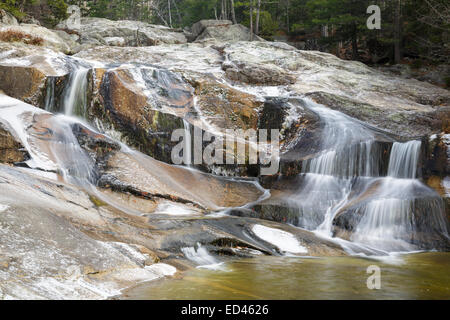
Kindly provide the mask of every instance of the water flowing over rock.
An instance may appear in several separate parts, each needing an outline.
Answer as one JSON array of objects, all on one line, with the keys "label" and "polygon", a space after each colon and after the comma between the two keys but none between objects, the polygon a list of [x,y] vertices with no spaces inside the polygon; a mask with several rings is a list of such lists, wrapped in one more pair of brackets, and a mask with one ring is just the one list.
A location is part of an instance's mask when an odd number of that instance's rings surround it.
[{"label": "water flowing over rock", "polygon": [[[259,255],[347,255],[387,256],[394,253],[421,250],[449,250],[449,170],[450,166],[449,109],[450,96],[447,90],[414,80],[397,78],[355,62],[344,61],[325,53],[299,50],[282,43],[261,41],[245,42],[249,30],[227,22],[203,21],[193,27],[191,36],[199,41],[188,43],[182,31],[130,21],[113,21],[96,18],[82,18],[80,27],[66,21],[55,34],[77,42],[76,56],[65,56],[57,46],[30,46],[19,43],[0,43],[0,163],[0,225],[0,241],[8,249],[0,252],[0,296],[6,298],[107,298],[136,283],[174,274],[178,270],[207,265],[220,266],[231,259]],[[259,165],[243,164],[212,165],[192,163],[196,146],[192,134],[199,129],[204,134],[221,134],[252,150],[263,149],[268,145],[240,139],[236,131],[227,134],[227,129],[277,129],[280,134],[280,171],[274,175],[260,176]],[[171,140],[175,128],[184,134],[183,165],[172,165],[172,150],[179,143]]]},{"label": "water flowing over rock", "polygon": [[[324,149],[316,155],[302,162],[302,173],[293,191],[288,195],[265,201],[267,205],[261,204],[254,208],[263,216],[271,218],[270,209],[275,210],[279,207],[285,208],[281,217],[309,230],[314,230],[328,236],[335,236],[366,245],[368,250],[374,252],[409,251],[419,248],[447,248],[449,244],[448,225],[445,215],[445,205],[437,193],[423,184],[418,179],[419,159],[421,155],[421,141],[412,141],[404,143],[394,142],[388,150],[376,149],[377,132],[366,128],[356,121],[337,112],[305,100],[305,106],[317,113],[325,125],[323,132],[323,139],[319,145]],[[386,151],[390,153],[387,170],[384,164]],[[350,245],[348,250],[357,250]],[[384,140],[389,141],[389,137],[385,135]]]}]

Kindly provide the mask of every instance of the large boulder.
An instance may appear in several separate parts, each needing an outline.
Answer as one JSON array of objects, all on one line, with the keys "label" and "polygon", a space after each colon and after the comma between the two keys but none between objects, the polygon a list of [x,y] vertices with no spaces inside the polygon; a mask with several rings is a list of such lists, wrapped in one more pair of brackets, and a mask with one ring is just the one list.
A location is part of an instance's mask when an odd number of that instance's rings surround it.
[{"label": "large boulder", "polygon": [[5,94],[31,104],[44,107],[48,84],[50,79],[62,88],[67,80],[67,76],[70,70],[63,54],[45,48],[37,47],[30,47],[20,44],[0,43],[0,88]]},{"label": "large boulder", "polygon": [[[33,45],[47,48],[68,54],[73,53],[72,48],[76,46],[76,43],[70,39],[63,39],[55,32],[44,27],[33,24],[23,24],[19,25],[14,25],[4,26],[0,25],[0,34],[4,33],[6,41],[17,42],[24,42],[29,45]],[[8,37],[8,35],[12,35],[12,37]]]},{"label": "large boulder", "polygon": [[296,82],[288,87],[292,92],[299,95],[309,95],[318,102],[356,118],[404,139],[411,139],[421,135],[429,135],[448,130],[448,109],[450,105],[450,95],[449,91],[425,82],[421,82],[413,79],[401,79],[378,71],[358,62],[342,60],[330,54],[312,51],[300,51],[288,45],[280,43],[261,42],[243,43],[237,42],[225,46],[222,51],[224,59],[223,67],[234,80],[248,81],[244,70],[257,74],[259,68],[262,74],[287,75]]},{"label": "large boulder", "polygon": [[78,25],[65,21],[59,24],[57,28],[68,32],[80,35],[80,43],[85,47],[89,47],[102,45],[121,46],[130,46],[134,47],[159,45],[164,43],[173,44],[187,43],[186,37],[181,31],[162,26],[149,24],[144,22],[123,20],[119,21],[114,21],[102,18],[90,18],[86,17],[80,19],[80,24]]},{"label": "large boulder", "polygon": [[[196,38],[196,42],[212,39],[216,40],[219,42],[228,42],[245,41],[249,41],[252,39],[250,29],[242,25],[238,24],[230,25],[226,24],[224,25],[218,25],[206,26],[201,34]],[[265,41],[256,35],[253,35],[253,40],[256,41]]]},{"label": "large boulder", "polygon": [[193,101],[192,88],[177,75],[165,69],[149,68],[126,68],[103,72],[99,85],[99,95],[95,101],[91,112],[94,116],[102,121],[104,125],[121,133],[123,141],[160,161],[171,162],[171,150],[178,142],[171,141],[172,132],[176,129],[183,128],[182,115],[192,108]]}]

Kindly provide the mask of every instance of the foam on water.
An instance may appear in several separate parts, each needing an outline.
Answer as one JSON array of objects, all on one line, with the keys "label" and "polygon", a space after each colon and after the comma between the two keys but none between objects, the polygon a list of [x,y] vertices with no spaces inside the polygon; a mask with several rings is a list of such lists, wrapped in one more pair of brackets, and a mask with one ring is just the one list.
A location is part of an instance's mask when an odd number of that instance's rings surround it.
[{"label": "foam on water", "polygon": [[220,262],[209,253],[208,250],[199,243],[198,242],[196,247],[190,247],[182,248],[181,250],[187,259],[197,264],[197,268],[202,268],[216,270],[224,270],[223,262]]}]

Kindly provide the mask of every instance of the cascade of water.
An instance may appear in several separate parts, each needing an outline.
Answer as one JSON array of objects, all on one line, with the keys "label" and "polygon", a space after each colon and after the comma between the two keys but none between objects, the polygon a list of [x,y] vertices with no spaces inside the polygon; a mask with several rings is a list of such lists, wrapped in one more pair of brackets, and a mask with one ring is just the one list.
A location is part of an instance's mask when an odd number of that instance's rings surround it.
[{"label": "cascade of water", "polygon": [[432,190],[417,180],[383,178],[377,193],[369,202],[356,209],[354,213],[361,218],[350,240],[388,251],[412,251],[421,247],[421,242],[433,234],[447,235],[447,228],[443,214],[444,210],[444,204],[441,198]]},{"label": "cascade of water", "polygon": [[87,154],[85,150],[83,150],[73,132],[72,127],[74,123],[72,119],[59,115],[49,119],[49,124],[52,129],[52,139],[48,142],[50,150],[54,160],[57,164],[61,174],[66,181],[85,188],[96,183],[96,177],[94,163],[92,159]]},{"label": "cascade of water", "polygon": [[[362,217],[353,235],[351,240],[381,248],[387,251],[399,250],[408,251],[418,248],[411,243],[420,244],[420,239],[415,239],[415,233],[420,230],[426,233],[437,233],[447,236],[447,227],[443,216],[444,206],[442,199],[433,191],[416,179],[421,143],[420,141],[411,141],[404,143],[394,143],[391,151],[387,177],[381,180],[377,197],[357,210]],[[420,216],[425,214],[426,210],[426,221],[421,222]]]},{"label": "cascade of water", "polygon": [[302,183],[295,197],[288,200],[293,205],[299,209],[299,226],[312,230],[320,227],[324,229],[323,222],[329,220],[334,213],[333,208],[347,198],[352,186],[352,178],[358,176],[376,176],[380,175],[381,152],[374,142],[374,135],[369,130],[359,123],[338,112],[315,103],[307,99],[303,99],[304,106],[317,114],[324,124],[323,131],[323,141],[319,142],[323,150],[317,157],[303,161],[302,168]]},{"label": "cascade of water", "polygon": [[55,98],[54,100],[55,94],[55,78],[53,77],[49,77],[47,82],[46,95],[45,97],[44,108],[46,111],[53,112],[55,107]]},{"label": "cascade of water", "polygon": [[190,247],[182,248],[181,250],[186,257],[188,259],[197,264],[197,268],[216,269],[220,269],[220,266],[224,263],[222,263],[217,260],[211,255],[209,253],[206,248],[205,248],[199,243],[197,243],[197,247]]},{"label": "cascade of water", "polygon": [[87,100],[87,91],[88,79],[89,68],[84,67],[82,66],[74,65],[74,69],[70,76],[69,83],[66,88],[64,92],[63,101],[63,111],[65,115],[75,115],[84,117],[86,112]]},{"label": "cascade of water", "polygon": [[414,179],[417,177],[417,173],[418,163],[421,145],[421,141],[411,141],[404,143],[394,143],[391,152],[388,171],[388,176],[400,178]]},{"label": "cascade of water", "polygon": [[305,100],[305,106],[318,114],[324,123],[322,147],[324,151],[314,158],[304,161],[302,168],[302,183],[294,198],[289,199],[299,210],[299,226],[312,230],[327,237],[332,237],[334,232],[334,221],[337,215],[349,210],[353,227],[350,240],[369,249],[368,252],[410,251],[419,248],[430,234],[448,237],[447,225],[444,218],[444,207],[442,199],[432,190],[416,179],[421,145],[421,141],[411,141],[404,143],[393,142],[387,173],[388,177],[381,177],[382,150],[377,147],[374,134],[359,123],[337,112]]}]

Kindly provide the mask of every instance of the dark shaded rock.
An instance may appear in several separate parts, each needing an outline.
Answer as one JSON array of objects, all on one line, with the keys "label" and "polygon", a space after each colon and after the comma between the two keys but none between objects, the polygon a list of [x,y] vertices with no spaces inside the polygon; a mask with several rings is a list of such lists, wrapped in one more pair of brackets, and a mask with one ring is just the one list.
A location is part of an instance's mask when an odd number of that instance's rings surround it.
[{"label": "dark shaded rock", "polygon": [[270,203],[264,203],[256,205],[251,209],[239,209],[233,210],[229,213],[234,216],[244,217],[248,217],[271,221],[289,224],[298,225],[299,219],[299,212],[298,208],[290,207],[289,208],[289,204],[280,202],[276,203],[271,201]]},{"label": "dark shaded rock", "polygon": [[443,176],[450,175],[450,134],[437,134],[423,140],[424,146],[424,160],[422,163],[422,171],[425,177],[435,175],[443,177]]},{"label": "dark shaded rock", "polygon": [[258,129],[276,129],[280,130],[283,128],[283,124],[288,113],[289,107],[287,104],[288,100],[281,98],[267,98],[260,113],[258,121]]},{"label": "dark shaded rock", "polygon": [[84,150],[86,150],[94,162],[97,168],[96,169],[97,172],[102,172],[106,169],[109,158],[114,155],[114,153],[121,149],[120,145],[106,136],[93,132],[80,124],[76,123],[72,125],[72,130],[80,145]]},{"label": "dark shaded rock", "polygon": [[16,140],[4,126],[0,122],[0,162],[7,163],[11,164],[25,161],[25,160],[29,159],[29,155],[24,149],[21,143]]}]

